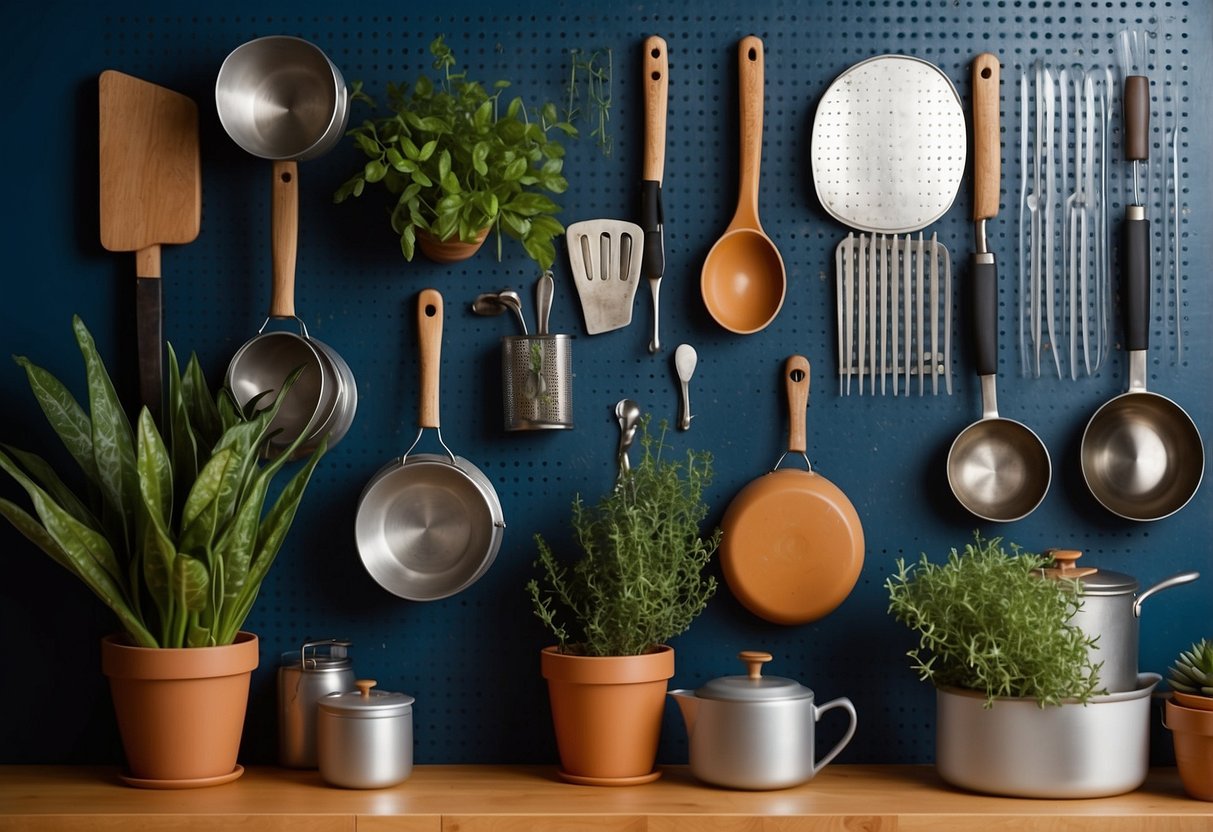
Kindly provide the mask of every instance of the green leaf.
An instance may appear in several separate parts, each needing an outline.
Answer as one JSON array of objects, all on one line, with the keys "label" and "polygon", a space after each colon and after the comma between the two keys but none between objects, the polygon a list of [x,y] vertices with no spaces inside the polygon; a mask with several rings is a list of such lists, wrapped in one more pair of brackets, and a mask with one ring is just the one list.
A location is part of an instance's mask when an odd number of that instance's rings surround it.
[{"label": "green leaf", "polygon": [[37,481],[53,500],[76,519],[82,523],[97,531],[103,531],[103,527],[90,511],[76,495],[58,476],[50,464],[35,454],[7,445],[0,445],[17,463]]},{"label": "green leaf", "polygon": [[474,198],[475,204],[489,221],[494,221],[498,213],[499,204],[497,196],[491,192],[483,192],[478,194]]},{"label": "green leaf", "polygon": [[413,182],[425,188],[431,187],[433,184],[432,180],[421,170],[414,171],[411,176]]},{"label": "green leaf", "polygon": [[400,143],[403,150],[405,158],[411,161],[419,161],[421,152],[417,145],[408,136],[401,137]]},{"label": "green leaf", "polygon": [[511,120],[516,119],[523,106],[522,98],[518,97],[514,97],[509,103],[506,111],[505,118]]},{"label": "green leaf", "polygon": [[183,390],[185,383],[180,374],[175,353],[169,344],[167,365],[168,385],[168,403],[167,423],[169,427],[169,440],[175,492],[186,493],[196,477],[198,462],[198,439],[191,424]]},{"label": "green leaf", "polygon": [[453,172],[448,170],[442,178],[440,182],[440,186],[443,192],[449,195],[455,195],[460,193],[461,189],[461,185],[457,177]]},{"label": "green leaf", "polygon": [[543,269],[550,269],[555,259],[555,250],[550,238],[529,235],[522,240],[523,247],[531,258]]},{"label": "green leaf", "polygon": [[367,162],[364,168],[364,177],[367,182],[373,183],[382,180],[386,174],[388,169],[383,161],[377,159]]},{"label": "green leaf", "polygon": [[565,232],[564,226],[552,217],[544,214],[539,214],[531,218],[531,227],[536,234],[542,234],[548,237],[553,237],[561,235]]},{"label": "green leaf", "polygon": [[184,609],[194,613],[206,608],[208,597],[209,574],[206,567],[201,561],[187,555],[178,555],[174,562],[172,589],[175,601]]},{"label": "green leaf", "polygon": [[141,412],[138,420],[137,461],[138,480],[142,501],[152,520],[165,530],[170,527],[173,509],[173,474],[168,452],[155,426],[153,417],[145,407]]},{"label": "green leaf", "polygon": [[231,448],[224,448],[218,452],[204,465],[186,499],[181,520],[181,532],[178,543],[178,551],[198,556],[209,552],[217,531],[220,494],[226,480],[230,477],[231,469],[238,464],[237,454]]},{"label": "green leaf", "polygon": [[416,231],[414,225],[407,225],[401,233],[400,242],[402,253],[407,262],[411,262],[415,253],[415,249]]},{"label": "green leaf", "polygon": [[372,137],[359,133],[354,135],[355,142],[359,148],[367,155],[372,158],[377,158],[381,156],[383,152],[383,146]]},{"label": "green leaf", "polygon": [[385,157],[386,161],[393,169],[404,172],[405,159],[397,149],[391,148],[386,152]]},{"label": "green leaf", "polygon": [[[191,353],[182,380],[182,392],[189,420],[196,437],[206,449],[212,448],[224,429],[215,399],[212,395],[196,353]],[[170,355],[174,355],[171,344],[166,345]]]},{"label": "green leaf", "polygon": [[423,162],[428,160],[433,156],[438,144],[437,140],[429,140],[421,148],[416,158],[418,161]]},{"label": "green leaf", "polygon": [[25,370],[30,387],[42,411],[70,454],[91,482],[100,483],[92,447],[92,427],[88,416],[64,385],[48,372],[22,356],[17,356],[13,359]]},{"label": "green leaf", "polygon": [[527,161],[524,157],[514,158],[510,163],[506,165],[502,172],[503,178],[507,181],[511,181],[518,180],[526,171],[528,166]]},{"label": "green leaf", "polygon": [[540,214],[548,214],[557,212],[559,208],[552,200],[541,194],[530,192],[525,192],[516,195],[503,206],[503,210],[511,211],[527,217],[531,217]]},{"label": "green leaf", "polygon": [[444,149],[439,156],[438,163],[438,174],[440,182],[445,181],[447,177],[451,172],[451,155],[448,149]]},{"label": "green leaf", "polygon": [[473,124],[479,128],[486,128],[491,124],[493,111],[494,100],[487,100],[476,109],[473,115]]},{"label": "green leaf", "polygon": [[419,119],[418,128],[426,132],[441,134],[446,134],[452,132],[452,127],[448,122],[441,118],[434,116]]},{"label": "green leaf", "polygon": [[500,213],[500,217],[509,232],[515,236],[521,238],[529,232],[531,224],[529,220],[503,207]]}]

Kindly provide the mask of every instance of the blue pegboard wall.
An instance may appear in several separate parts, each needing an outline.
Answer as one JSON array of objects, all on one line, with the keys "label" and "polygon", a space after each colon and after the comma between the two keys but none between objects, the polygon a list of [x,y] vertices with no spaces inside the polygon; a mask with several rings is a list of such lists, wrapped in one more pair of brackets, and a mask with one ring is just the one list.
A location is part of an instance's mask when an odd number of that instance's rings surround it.
[{"label": "blue pegboard wall", "polygon": [[[618,398],[633,397],[658,419],[677,417],[672,346],[689,341],[701,355],[692,390],[695,424],[672,442],[714,452],[718,477],[708,493],[714,524],[740,487],[772,466],[783,448],[786,420],[780,369],[787,354],[802,353],[814,364],[808,451],[816,467],[849,494],[866,526],[866,564],[852,596],[825,620],[800,627],[775,627],[748,614],[723,587],[702,618],[677,640],[677,687],[737,671],[737,650],[762,647],[776,655],[770,672],[800,679],[825,699],[846,694],[857,704],[860,728],[843,762],[924,762],[933,759],[934,695],[908,668],[909,635],[886,616],[883,584],[897,557],[942,556],[978,528],[1035,549],[1061,545],[1084,549],[1088,559],[1151,583],[1180,569],[1211,570],[1209,487],[1180,513],[1155,524],[1128,524],[1101,510],[1085,491],[1077,459],[1082,428],[1099,404],[1125,389],[1125,357],[1118,348],[1098,375],[1076,381],[1022,377],[1014,344],[1018,100],[1013,71],[1036,60],[1111,63],[1116,32],[1139,27],[1159,36],[1157,77],[1170,72],[1180,91],[1184,276],[1179,309],[1158,308],[1149,386],[1180,401],[1207,437],[1213,435],[1213,394],[1205,380],[1213,342],[1209,283],[1201,272],[1213,254],[1197,218],[1210,216],[1210,107],[1198,84],[1211,75],[1206,41],[1213,13],[1205,2],[1033,2],[950,0],[728,4],[651,3],[618,13],[587,2],[460,2],[415,14],[373,1],[341,14],[315,3],[257,7],[221,1],[202,9],[171,2],[127,4],[123,10],[14,7],[1,60],[13,80],[12,123],[0,138],[9,215],[2,231],[9,272],[0,338],[2,351],[29,355],[79,388],[82,374],[70,337],[69,316],[78,311],[89,322],[127,400],[134,401],[133,257],[101,251],[97,235],[96,76],[112,67],[187,93],[200,103],[204,183],[202,234],[194,243],[164,250],[165,335],[176,347],[196,350],[213,381],[263,319],[268,302],[270,164],[241,152],[220,128],[213,106],[214,73],[230,49],[261,34],[294,34],[318,44],[345,73],[374,92],[428,70],[427,43],[442,32],[471,78],[508,78],[527,100],[564,98],[569,49],[611,48],[614,61],[613,154],[604,158],[589,138],[568,142],[563,220],[637,217],[642,135],[641,44],[652,33],[669,42],[670,86],[665,184],[666,277],[662,289],[664,352],[646,353],[651,306],[642,286],[629,329],[586,337],[567,264],[558,260],[553,331],[575,333],[575,431],[508,435],[500,425],[499,338],[514,331],[508,318],[477,318],[468,309],[476,293],[512,286],[530,302],[536,269],[509,240],[500,263],[487,251],[456,268],[402,260],[382,212],[367,199],[334,206],[330,195],[360,162],[349,144],[302,166],[297,309],[314,334],[348,359],[361,395],[354,427],[318,470],[301,514],[248,622],[263,643],[242,760],[268,763],[275,757],[274,667],[278,653],[316,636],[349,636],[357,672],[416,696],[416,758],[420,763],[556,761],[537,653],[549,640],[530,611],[522,586],[531,575],[536,531],[568,549],[568,505],[576,492],[593,499],[612,484],[617,431],[610,410]],[[832,250],[846,232],[817,203],[808,165],[815,102],[838,72],[869,56],[898,51],[936,62],[953,81],[969,109],[969,61],[989,49],[1003,61],[1003,206],[989,231],[1001,268],[1001,408],[1038,431],[1054,458],[1053,488],[1028,519],[1001,526],[981,523],[954,503],[943,466],[952,438],[981,412],[960,320],[965,256],[972,244],[968,179],[948,215],[932,226],[956,261],[954,396],[839,396],[836,375]],[[397,600],[365,575],[353,545],[352,522],[363,483],[411,442],[417,428],[415,298],[428,285],[446,298],[441,398],[445,439],[496,483],[508,525],[498,559],[483,580],[449,600],[423,604]],[[9,713],[0,746],[1,762],[114,762],[121,759],[95,643],[114,626],[106,610],[6,527],[8,577],[0,591],[0,625],[15,641],[2,693]],[[712,323],[698,295],[703,257],[732,216],[737,186],[736,43],[750,33],[765,39],[766,99],[760,213],[788,268],[788,299],[772,326],[753,336],[733,336]],[[1175,651],[1207,633],[1211,576],[1151,600],[1143,617],[1142,668],[1162,671]],[[21,446],[50,442],[16,366],[0,374],[0,437]],[[685,733],[672,705],[663,732],[662,762],[686,761]],[[1184,356],[1172,354],[1168,327],[1182,328]],[[1158,759],[1170,744],[1156,729]],[[823,743],[842,729],[828,723]]]}]

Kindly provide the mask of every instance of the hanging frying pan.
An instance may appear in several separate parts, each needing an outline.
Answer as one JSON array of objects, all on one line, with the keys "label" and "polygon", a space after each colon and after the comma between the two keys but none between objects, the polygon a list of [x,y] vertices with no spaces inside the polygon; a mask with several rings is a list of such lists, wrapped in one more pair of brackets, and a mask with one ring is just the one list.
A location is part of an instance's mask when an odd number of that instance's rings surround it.
[{"label": "hanging frying pan", "polygon": [[[721,564],[728,587],[744,606],[759,617],[778,624],[795,625],[817,620],[832,611],[848,596],[859,575],[864,560],[864,535],[857,512],[842,490],[813,470],[806,454],[806,413],[810,383],[810,365],[805,357],[793,355],[785,363],[785,381],[789,410],[788,450],[777,462],[774,470],[746,485],[732,500],[722,520]],[[809,470],[778,468],[787,452],[802,454]]]},{"label": "hanging frying pan", "polygon": [[[488,478],[470,461],[454,455],[442,440],[439,421],[439,384],[443,315],[443,297],[434,289],[423,290],[419,295],[417,315],[420,353],[420,388],[419,431],[413,444],[403,456],[385,465],[365,487],[360,498],[355,522],[356,544],[364,566],[375,581],[390,592],[406,600],[425,601],[444,599],[470,586],[488,570],[500,547],[505,525],[497,493]],[[427,428],[434,428],[445,454],[412,453]]]}]

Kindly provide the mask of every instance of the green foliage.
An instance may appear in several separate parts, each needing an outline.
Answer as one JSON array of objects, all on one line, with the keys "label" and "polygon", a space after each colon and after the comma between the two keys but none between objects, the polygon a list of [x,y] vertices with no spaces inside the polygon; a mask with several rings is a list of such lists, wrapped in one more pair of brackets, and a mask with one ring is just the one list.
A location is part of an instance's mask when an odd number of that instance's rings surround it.
[{"label": "green foliage", "polygon": [[[562,174],[564,147],[548,134],[553,130],[575,138],[577,131],[570,123],[559,121],[555,105],[547,103],[532,115],[520,97],[502,101],[510,82],[499,79],[490,90],[453,69],[457,61],[441,35],[430,44],[434,69],[442,72],[439,84],[424,75],[411,86],[389,84],[387,95],[391,116],[366,120],[346,133],[369,159],[333,196],[337,203],[362,195],[368,183],[381,183],[393,199],[390,220],[406,260],[412,261],[418,231],[427,231],[441,240],[459,239],[471,243],[488,227],[497,231],[497,253],[500,260],[502,232],[520,241],[527,254],[545,270],[555,262],[554,239],[565,231],[554,216],[561,208],[543,192],[562,194],[569,184]],[[375,106],[356,81],[352,97]]]},{"label": "green foliage", "polygon": [[996,697],[1032,697],[1043,706],[1072,698],[1084,702],[1097,692],[1099,665],[1092,663],[1087,649],[1092,643],[1072,621],[1081,604],[1077,582],[1042,579],[1036,572],[1049,560],[1010,544],[1010,554],[1001,545],[1001,537],[984,540],[976,533],[974,542],[966,545],[963,555],[952,548],[945,564],[930,563],[924,553],[916,565],[897,560],[898,573],[885,581],[890,598],[889,613],[920,635],[918,647],[907,652],[921,678],[940,686],[953,686],[986,692],[988,708]]},{"label": "green foliage", "polygon": [[[79,579],[115,613],[134,645],[149,647],[213,646],[232,643],[251,608],[263,579],[281,547],[311,475],[327,445],[323,442],[288,482],[268,511],[264,511],[269,485],[303,437],[273,461],[261,465],[260,456],[271,437],[270,426],[284,394],[272,406],[256,412],[256,400],[243,413],[227,390],[212,398],[196,356],[192,355],[182,375],[171,344],[168,349],[168,404],[165,441],[145,407],[132,430],[90,333],[78,316],[72,324],[87,373],[88,412],[53,375],[21,356],[14,359],[25,371],[37,403],[87,480],[83,492],[70,489],[42,457],[5,445],[0,447],[0,467],[27,492],[35,513],[0,499],[0,513],[34,544]],[[298,376],[298,370],[284,383],[283,394]]]},{"label": "green foliage", "polygon": [[[719,529],[706,539],[700,536],[699,526],[708,513],[701,494],[713,475],[709,453],[689,451],[684,461],[664,460],[666,425],[663,421],[659,438],[649,436],[647,416],[640,425],[642,460],[619,478],[615,488],[589,509],[577,495],[572,505],[572,525],[583,556],[570,568],[561,563],[541,534],[535,536],[544,586],[533,578],[526,586],[536,614],[558,639],[561,651],[593,656],[640,655],[686,631],[716,591],[716,578],[701,574],[719,544]],[[576,636],[558,619],[562,613],[576,622]]]},{"label": "green foliage", "polygon": [[1213,646],[1205,638],[1186,649],[1182,650],[1168,671],[1168,682],[1172,689],[1186,693],[1203,696],[1213,696]]},{"label": "green foliage", "polygon": [[602,154],[609,157],[613,149],[613,139],[609,130],[610,111],[612,104],[613,56],[611,48],[600,48],[587,53],[580,49],[569,49],[570,71],[566,87],[567,97],[565,121],[574,125],[581,116],[582,98],[592,111],[590,115],[593,125],[590,133]]}]

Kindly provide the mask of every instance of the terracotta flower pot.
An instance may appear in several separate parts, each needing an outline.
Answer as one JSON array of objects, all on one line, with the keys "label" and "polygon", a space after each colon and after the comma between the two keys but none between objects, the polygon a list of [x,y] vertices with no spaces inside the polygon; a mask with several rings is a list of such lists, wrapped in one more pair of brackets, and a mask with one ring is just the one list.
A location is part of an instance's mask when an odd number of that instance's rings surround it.
[{"label": "terracotta flower pot", "polygon": [[108,677],[129,772],[123,779],[131,785],[154,788],[186,788],[216,784],[234,779],[243,771],[236,763],[242,733],[252,670],[258,666],[258,640],[255,635],[241,631],[232,645],[200,648],[147,648],[128,645],[121,634],[102,638],[102,672]]},{"label": "terracotta flower pot", "polygon": [[1185,790],[1191,797],[1213,802],[1213,711],[1185,707],[1169,700],[1165,704],[1165,724],[1171,731],[1178,770]]},{"label": "terracotta flower pot", "polygon": [[571,782],[594,785],[631,785],[656,779],[661,772],[654,769],[668,683],[674,672],[674,650],[662,644],[655,652],[638,656],[614,657],[592,657],[563,654],[555,646],[541,650],[541,671],[548,684],[553,721],[561,762],[560,777]]},{"label": "terracotta flower pot", "polygon": [[416,237],[417,246],[427,258],[436,263],[450,263],[459,262],[469,259],[479,251],[486,239],[489,232],[489,227],[480,231],[474,243],[463,242],[457,235],[448,240],[440,240],[432,234],[423,230],[418,230]]}]

